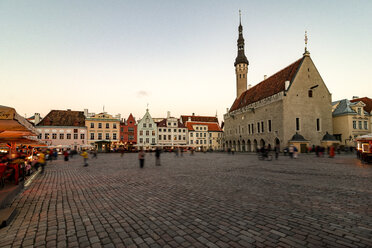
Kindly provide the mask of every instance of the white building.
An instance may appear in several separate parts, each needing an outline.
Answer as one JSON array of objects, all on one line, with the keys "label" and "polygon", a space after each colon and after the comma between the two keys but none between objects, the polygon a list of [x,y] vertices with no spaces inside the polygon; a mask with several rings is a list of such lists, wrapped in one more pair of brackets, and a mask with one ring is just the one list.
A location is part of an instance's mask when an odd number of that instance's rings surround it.
[{"label": "white building", "polygon": [[137,127],[137,147],[142,147],[147,150],[153,148],[157,145],[158,141],[157,136],[158,138],[157,126],[150,114],[148,109],[146,109],[146,113],[145,114],[141,120],[139,120]]},{"label": "white building", "polygon": [[171,147],[169,148],[187,146],[187,129],[185,125],[181,123],[179,119],[174,117],[170,117],[170,113],[168,110],[167,116],[168,117],[161,120],[161,121],[157,123],[158,133],[158,145],[164,147]]}]

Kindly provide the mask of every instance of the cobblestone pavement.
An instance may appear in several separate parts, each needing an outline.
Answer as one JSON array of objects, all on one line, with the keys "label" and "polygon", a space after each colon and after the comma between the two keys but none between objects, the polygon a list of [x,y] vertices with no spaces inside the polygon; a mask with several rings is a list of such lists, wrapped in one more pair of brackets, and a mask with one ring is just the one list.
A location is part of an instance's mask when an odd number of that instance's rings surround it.
[{"label": "cobblestone pavement", "polygon": [[61,160],[55,161],[46,167],[46,173],[37,177],[12,203],[17,209],[17,215],[8,227],[0,229],[0,247],[183,247],[372,247],[372,166],[362,164],[352,156],[340,156],[333,159],[303,155],[296,159],[281,156],[278,161],[259,161],[255,155],[238,154],[232,155],[218,153],[212,154],[196,153],[193,157],[188,154],[176,158],[174,154],[163,153],[161,166],[155,167],[154,155],[146,154],[145,168],[140,170],[136,154],[125,154],[122,159],[119,154],[99,154],[98,159],[89,159],[89,167],[83,167],[82,157],[75,157],[67,163]]}]

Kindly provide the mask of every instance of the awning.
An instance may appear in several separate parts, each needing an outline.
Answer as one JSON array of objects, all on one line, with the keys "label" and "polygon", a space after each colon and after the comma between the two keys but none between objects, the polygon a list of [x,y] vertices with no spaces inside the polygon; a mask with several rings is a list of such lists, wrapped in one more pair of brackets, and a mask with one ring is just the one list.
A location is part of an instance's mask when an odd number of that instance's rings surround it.
[{"label": "awning", "polygon": [[355,140],[360,141],[371,141],[372,139],[372,132],[371,134],[367,134],[365,135],[359,136],[356,138],[355,139]]}]

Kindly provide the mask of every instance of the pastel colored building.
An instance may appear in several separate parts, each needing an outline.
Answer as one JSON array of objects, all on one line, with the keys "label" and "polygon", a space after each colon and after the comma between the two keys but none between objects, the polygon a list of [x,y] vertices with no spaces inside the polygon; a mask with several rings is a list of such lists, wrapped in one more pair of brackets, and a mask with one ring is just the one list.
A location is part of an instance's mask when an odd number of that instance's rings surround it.
[{"label": "pastel colored building", "polygon": [[85,125],[85,119],[84,112],[80,111],[62,110],[51,110],[36,126],[36,128],[40,134],[39,133],[38,139],[44,142],[49,146],[79,150],[87,146],[87,129]]},{"label": "pastel colored building", "polygon": [[153,149],[157,146],[158,138],[158,132],[156,123],[151,116],[148,109],[146,109],[146,112],[142,119],[139,120],[137,127],[137,146],[138,148],[142,148],[146,150]]},{"label": "pastel colored building", "polygon": [[187,130],[186,126],[182,123],[180,121],[178,118],[172,117],[171,118],[170,113],[168,110],[167,116],[168,117],[161,120],[161,121],[157,123],[158,137],[158,146],[171,148],[178,147],[186,147],[187,145]]},{"label": "pastel colored building", "polygon": [[124,121],[120,123],[120,144],[124,146],[126,149],[130,149],[137,144],[137,124],[135,119],[131,113],[127,119],[128,120],[122,120]]}]

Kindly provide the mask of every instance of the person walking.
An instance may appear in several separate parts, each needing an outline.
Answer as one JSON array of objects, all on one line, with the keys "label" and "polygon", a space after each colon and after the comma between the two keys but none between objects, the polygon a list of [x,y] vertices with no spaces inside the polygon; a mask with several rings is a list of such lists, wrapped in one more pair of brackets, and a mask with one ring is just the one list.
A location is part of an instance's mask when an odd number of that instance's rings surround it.
[{"label": "person walking", "polygon": [[275,149],[275,158],[277,161],[278,158],[280,149],[279,144],[277,144],[274,149]]},{"label": "person walking", "polygon": [[123,157],[124,153],[124,148],[120,148],[121,157]]},{"label": "person walking", "polygon": [[333,146],[331,146],[329,150],[330,150],[329,155],[330,158],[334,158],[335,154],[335,147]]},{"label": "person walking", "polygon": [[82,150],[84,151],[80,154],[83,158],[84,162],[84,167],[88,166],[87,160],[88,158],[88,152],[87,154],[86,150]]},{"label": "person walking", "polygon": [[156,165],[156,166],[160,166],[161,165],[160,162],[160,154],[161,152],[159,148],[157,147],[155,151]]},{"label": "person walking", "polygon": [[290,145],[288,151],[289,149],[289,154],[290,158],[291,158],[295,157],[293,156],[294,152],[294,146],[292,145]]},{"label": "person walking", "polygon": [[45,153],[44,155],[43,151],[40,150],[39,154],[38,155],[38,162],[41,167],[41,172],[39,173],[43,174],[45,169],[46,162],[45,157]]},{"label": "person walking", "polygon": [[140,165],[140,168],[143,168],[144,166],[145,154],[142,148],[141,148],[138,154],[139,161]]},{"label": "person walking", "polygon": [[69,159],[69,154],[67,150],[66,149],[63,153],[64,157],[64,161],[68,161]]}]

